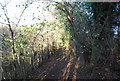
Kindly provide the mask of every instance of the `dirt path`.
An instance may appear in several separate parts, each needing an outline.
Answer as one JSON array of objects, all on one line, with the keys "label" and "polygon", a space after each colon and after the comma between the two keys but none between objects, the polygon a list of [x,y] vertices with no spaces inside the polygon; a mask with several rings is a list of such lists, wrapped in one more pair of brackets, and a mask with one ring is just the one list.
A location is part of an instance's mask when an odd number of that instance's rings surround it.
[{"label": "dirt path", "polygon": [[48,59],[46,63],[42,65],[39,69],[36,70],[38,71],[34,71],[37,73],[34,73],[33,79],[41,79],[39,80],[48,79],[58,79],[62,80],[66,79],[64,80],[71,79],[78,79],[80,75],[78,71],[80,70],[80,66],[81,68],[83,64],[82,64],[83,62],[79,60],[81,60],[80,57],[76,60],[74,58],[73,54],[69,55],[70,56],[66,55],[66,54],[63,49],[61,50],[60,50],[57,52],[58,54],[51,56],[50,59]]},{"label": "dirt path", "polygon": [[[96,68],[97,70],[93,73],[91,74],[93,75],[87,73],[91,73],[91,72],[93,68],[92,66],[84,66],[84,64],[82,60],[82,57],[80,57],[76,60],[72,58],[74,57],[72,55],[70,56],[66,56],[66,53],[62,53],[64,52],[62,51],[57,54],[50,57],[50,59],[48,59],[46,63],[41,66],[40,68],[35,71],[35,73],[33,73],[33,79],[37,79],[41,80],[48,79],[60,79],[62,81],[66,80],[71,79],[74,81],[76,79],[89,79],[93,78],[91,79],[97,78],[97,77],[101,79],[103,77],[99,77],[102,75],[96,75],[100,73],[103,74],[101,73],[105,74],[109,74],[110,75],[106,75],[105,78],[112,78],[111,75],[112,74],[114,74],[109,72],[108,72],[101,69],[97,69],[97,66]],[[100,68],[102,68],[101,66]]]},{"label": "dirt path", "polygon": [[47,62],[41,67],[36,71],[36,74],[35,72],[33,78],[38,79],[42,79],[40,80],[45,79],[67,79],[70,73],[71,74],[70,72],[71,70],[70,71],[73,61],[73,59],[71,57],[67,56],[66,55],[66,54],[60,52],[58,55],[55,55],[51,56],[51,58],[47,60]]}]

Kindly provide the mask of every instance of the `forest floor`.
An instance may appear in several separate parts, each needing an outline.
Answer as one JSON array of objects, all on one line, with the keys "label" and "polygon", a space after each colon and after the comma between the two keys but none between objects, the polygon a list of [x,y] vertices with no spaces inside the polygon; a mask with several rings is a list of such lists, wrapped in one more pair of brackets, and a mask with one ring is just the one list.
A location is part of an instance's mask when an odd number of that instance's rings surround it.
[{"label": "forest floor", "polygon": [[[32,73],[33,75],[33,79],[38,79],[42,80],[47,79],[58,79],[62,80],[67,79],[74,79],[72,80],[77,79],[98,79],[96,78],[101,79],[107,79],[105,78],[110,79],[115,77],[113,76],[117,76],[118,77],[116,73],[112,73],[108,68],[104,67],[95,67],[93,70],[93,67],[88,65],[85,66],[84,64],[84,67],[82,63],[84,62],[81,62],[81,58],[79,57],[76,61],[72,56],[68,55],[70,56],[66,55],[64,52],[60,52],[56,55],[54,55],[49,58],[42,66]],[[94,73],[92,73],[93,71],[94,69]]]},{"label": "forest floor", "polygon": [[[77,74],[76,73],[78,72],[76,72],[79,67],[80,63],[77,62],[77,61],[75,62],[72,56],[69,56],[67,55],[63,52],[61,52],[62,50],[57,54],[59,55],[54,55],[50,57],[50,60],[49,58],[45,64],[44,64],[38,69],[32,74],[34,74],[33,78],[36,79],[42,79],[40,80],[45,79],[75,79],[77,78]],[[77,60],[79,61],[80,59]]]},{"label": "forest floor", "polygon": [[59,55],[54,55],[49,58],[46,62],[47,63],[45,63],[38,69],[36,70],[38,71],[35,71],[33,78],[38,79],[59,79],[63,77],[67,72],[64,71],[68,69],[69,68],[67,68],[69,64],[70,64],[72,60],[71,61],[69,57],[67,58],[65,54],[61,53],[57,54]]}]

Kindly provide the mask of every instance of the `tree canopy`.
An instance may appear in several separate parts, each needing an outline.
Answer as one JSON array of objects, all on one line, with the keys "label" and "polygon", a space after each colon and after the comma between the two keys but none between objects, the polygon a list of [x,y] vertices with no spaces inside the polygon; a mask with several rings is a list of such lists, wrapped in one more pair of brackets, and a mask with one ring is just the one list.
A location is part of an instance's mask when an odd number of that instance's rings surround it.
[{"label": "tree canopy", "polygon": [[[43,1],[34,1],[30,0],[22,1],[18,4],[16,4],[10,8],[9,8],[13,0],[8,1],[10,0],[0,3],[0,12],[2,12],[0,15],[2,22],[0,21],[1,25],[0,30],[3,31],[1,35],[2,45],[1,43],[2,48],[1,50],[2,56],[3,66],[2,64],[3,79],[15,79],[19,78],[26,79],[30,78],[34,75],[30,74],[40,68],[41,70],[44,66],[42,65],[46,64],[49,60],[57,62],[59,58],[61,60],[65,58],[69,59],[67,67],[68,69],[65,70],[66,73],[63,73],[65,79],[69,79],[70,76],[73,76],[73,79],[81,79],[80,74],[86,78],[91,79],[99,78],[97,79],[116,79],[120,78],[119,76],[119,72],[115,72],[120,70],[120,12],[119,14],[120,7],[120,3],[116,2],[71,2]],[[10,14],[10,9],[18,9],[19,13],[12,11],[15,15]],[[66,63],[66,59],[65,61],[60,63],[59,68],[67,65],[61,63]],[[56,68],[52,71],[60,72]],[[39,77],[44,78],[43,74]],[[50,58],[57,59],[55,60],[51,60]],[[61,58],[62,56],[63,54],[63,58]],[[48,65],[50,68],[49,64]],[[42,69],[41,71],[42,74]]]}]

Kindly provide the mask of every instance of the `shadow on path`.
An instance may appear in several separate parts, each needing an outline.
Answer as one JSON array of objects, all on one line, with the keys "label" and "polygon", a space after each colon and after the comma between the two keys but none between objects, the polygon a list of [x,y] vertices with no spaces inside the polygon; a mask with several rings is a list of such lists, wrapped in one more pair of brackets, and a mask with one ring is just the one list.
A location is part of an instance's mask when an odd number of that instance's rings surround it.
[{"label": "shadow on path", "polygon": [[51,58],[47,60],[47,62],[43,65],[36,71],[35,70],[36,74],[35,72],[33,78],[36,79],[41,79],[39,80],[46,79],[67,79],[69,74],[70,74],[71,68],[71,66],[73,62],[73,58],[69,56],[66,55],[63,51],[64,50],[60,50],[57,55],[55,55],[51,56]]}]

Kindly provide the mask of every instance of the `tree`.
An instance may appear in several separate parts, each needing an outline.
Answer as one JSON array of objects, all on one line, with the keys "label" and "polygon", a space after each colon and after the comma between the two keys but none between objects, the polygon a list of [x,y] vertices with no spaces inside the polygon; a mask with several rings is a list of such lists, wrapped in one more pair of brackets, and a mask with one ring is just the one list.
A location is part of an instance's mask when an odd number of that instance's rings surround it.
[{"label": "tree", "polygon": [[[115,10],[117,6],[116,4],[118,3],[92,3],[88,2],[84,3],[80,2],[72,2],[74,3],[66,2],[60,3],[56,2],[57,4],[57,9],[64,13],[66,15],[64,15],[67,19],[68,23],[69,21],[67,28],[70,29],[71,37],[72,40],[74,41],[76,49],[76,55],[77,57],[81,55],[83,55],[87,56],[86,53],[89,54],[91,62],[91,64],[97,64],[97,62],[101,59],[108,57],[110,53],[115,46],[116,49],[116,45],[117,45],[114,39],[114,33],[112,29],[113,23],[112,25],[114,18],[117,14],[118,13],[113,11]],[[106,48],[108,49],[103,49]],[[107,5],[109,6],[106,6]]]},{"label": "tree", "polygon": [[[5,19],[4,19],[6,23],[3,22],[0,22],[2,24],[8,25],[11,34],[11,39],[12,41],[11,42],[12,42],[12,54],[14,55],[17,52],[15,51],[15,44],[14,44],[14,41],[15,39],[14,39],[14,31],[13,32],[12,21],[11,18],[9,17],[9,15],[8,15],[9,13],[8,13],[8,7],[7,7],[12,0],[9,0],[10,1],[4,2],[4,3],[0,3],[1,9],[3,10],[3,14],[2,15],[5,16]],[[25,5],[23,5],[24,8],[23,8],[23,10],[21,11],[20,15],[17,21],[16,26],[18,26],[22,16],[26,9],[29,7],[29,5],[33,3],[33,1],[31,2],[30,1],[27,1],[24,3]],[[14,56],[13,59],[14,59]],[[4,14],[4,15],[3,14]],[[4,18],[4,17],[3,17]]]},{"label": "tree", "polygon": [[[114,40],[114,36],[112,28],[113,24],[112,23],[114,19],[113,19],[116,14],[115,15],[116,11],[115,13],[114,11],[117,5],[117,3],[92,3],[91,8],[92,6],[92,11],[94,15],[93,16],[93,20],[94,18],[96,22],[95,23],[99,25],[96,27],[95,28],[93,32],[92,31],[93,39],[93,46],[92,51],[93,49],[92,53],[92,57],[91,60],[96,61],[95,63],[97,63],[97,62],[100,58],[100,55],[102,60],[104,59],[102,58],[106,58],[101,56],[106,56],[108,58],[109,55],[111,50],[111,53],[114,48],[116,48],[116,45],[114,44],[116,44]],[[114,45],[109,44],[112,43],[109,41],[113,41],[112,44]],[[98,58],[98,59],[95,58],[99,57]],[[98,36],[93,36],[96,35]],[[106,48],[108,49],[103,49]],[[110,55],[111,56],[113,54]],[[109,6],[106,6],[107,5]]]}]

